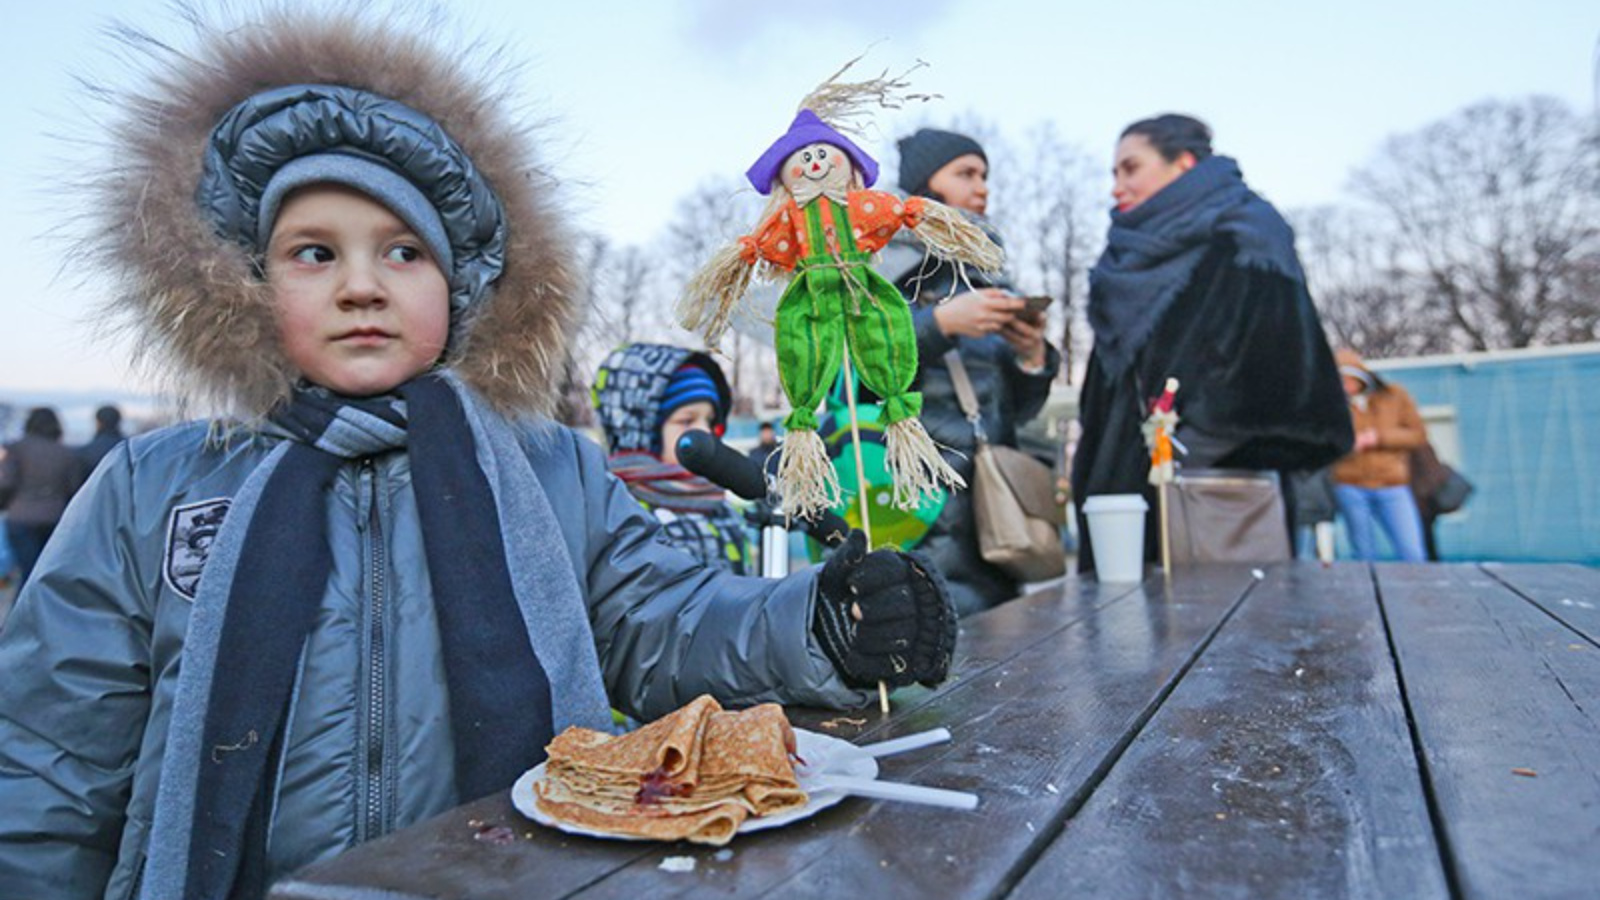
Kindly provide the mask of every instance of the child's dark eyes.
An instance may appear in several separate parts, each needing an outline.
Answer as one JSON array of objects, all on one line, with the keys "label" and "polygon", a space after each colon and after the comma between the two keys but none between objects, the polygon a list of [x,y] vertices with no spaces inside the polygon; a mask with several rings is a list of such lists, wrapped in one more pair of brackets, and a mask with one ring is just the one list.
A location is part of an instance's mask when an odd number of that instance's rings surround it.
[{"label": "child's dark eyes", "polygon": [[291,258],[296,261],[307,264],[318,264],[331,262],[334,258],[334,254],[330,248],[322,245],[311,244],[294,249],[291,253]]},{"label": "child's dark eyes", "polygon": [[424,254],[420,248],[412,245],[396,245],[388,250],[384,256],[390,261],[397,263],[412,263],[424,259]]},{"label": "child's dark eyes", "polygon": [[[336,256],[333,250],[325,245],[309,244],[290,250],[290,259],[303,264],[325,264],[334,261]],[[400,244],[388,248],[384,253],[384,258],[391,263],[406,264],[418,262],[425,258],[425,254],[420,247],[407,244]]]}]

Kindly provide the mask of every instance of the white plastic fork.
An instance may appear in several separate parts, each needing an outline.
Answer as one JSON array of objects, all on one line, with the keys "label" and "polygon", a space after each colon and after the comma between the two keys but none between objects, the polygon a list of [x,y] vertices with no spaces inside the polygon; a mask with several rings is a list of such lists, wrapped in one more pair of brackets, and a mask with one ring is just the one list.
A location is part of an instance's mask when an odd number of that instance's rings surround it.
[{"label": "white plastic fork", "polygon": [[[821,774],[808,787],[836,790],[845,794],[868,798],[910,802],[962,810],[971,810],[977,807],[979,800],[976,794],[870,778],[833,774]],[[946,728],[940,727],[927,731],[879,742],[856,746],[854,750],[875,758],[901,753],[952,740],[951,732]]]},{"label": "white plastic fork", "polygon": [[839,775],[825,775],[817,777],[816,784],[817,788],[838,790],[846,794],[868,798],[909,802],[962,810],[972,810],[978,806],[979,798],[974,794],[918,785]]},{"label": "white plastic fork", "polygon": [[870,744],[859,745],[859,749],[874,757],[881,757],[900,753],[951,740],[951,733],[945,726],[930,730]]}]

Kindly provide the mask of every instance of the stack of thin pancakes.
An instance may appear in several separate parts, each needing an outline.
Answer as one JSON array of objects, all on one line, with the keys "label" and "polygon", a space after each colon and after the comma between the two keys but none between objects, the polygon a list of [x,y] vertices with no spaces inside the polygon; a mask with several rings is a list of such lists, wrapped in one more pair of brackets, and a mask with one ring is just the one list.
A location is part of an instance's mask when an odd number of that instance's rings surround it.
[{"label": "stack of thin pancakes", "polygon": [[677,711],[635,731],[618,736],[576,727],[568,728],[547,746],[548,759],[544,777],[537,785],[538,809],[557,821],[596,831],[661,840],[685,840],[716,845],[726,844],[749,816],[769,816],[803,806],[808,798],[798,783],[791,760],[796,748],[794,733],[779,705],[765,704],[741,711],[724,711],[714,699],[704,694]]}]

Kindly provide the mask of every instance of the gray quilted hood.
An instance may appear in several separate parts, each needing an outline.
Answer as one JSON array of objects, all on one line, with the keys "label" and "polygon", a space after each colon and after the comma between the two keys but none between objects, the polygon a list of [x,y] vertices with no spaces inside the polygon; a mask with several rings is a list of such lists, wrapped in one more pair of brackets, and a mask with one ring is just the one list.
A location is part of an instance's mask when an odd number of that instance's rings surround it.
[{"label": "gray quilted hood", "polygon": [[553,181],[537,167],[531,131],[509,115],[505,86],[511,78],[478,43],[455,47],[432,20],[412,22],[372,7],[336,3],[330,12],[300,4],[272,4],[216,22],[191,8],[192,46],[176,46],[124,29],[119,36],[143,64],[141,74],[110,90],[115,117],[101,169],[88,178],[95,221],[78,247],[79,258],[109,271],[120,288],[110,308],[135,336],[138,355],[176,398],[250,418],[262,416],[289,393],[296,374],[278,345],[271,295],[260,275],[256,248],[262,194],[283,166],[319,158],[358,161],[401,177],[433,209],[446,241],[453,324],[445,361],[492,404],[506,412],[549,412],[555,404],[568,336],[576,327],[568,234],[555,200]]},{"label": "gray quilted hood", "polygon": [[[409,188],[381,193],[391,208],[404,210],[410,197],[430,208],[425,216],[442,226],[447,281],[451,284],[452,321],[459,331],[470,313],[484,301],[503,270],[507,226],[498,197],[478,173],[465,151],[428,117],[395,101],[358,89],[332,85],[299,85],[260,92],[228,112],[214,129],[206,149],[197,201],[221,232],[248,250],[259,251],[271,227],[270,214],[262,216],[262,197],[291,163],[313,163],[311,178],[337,180],[374,192],[372,169]],[[346,161],[342,169],[332,163]]]}]

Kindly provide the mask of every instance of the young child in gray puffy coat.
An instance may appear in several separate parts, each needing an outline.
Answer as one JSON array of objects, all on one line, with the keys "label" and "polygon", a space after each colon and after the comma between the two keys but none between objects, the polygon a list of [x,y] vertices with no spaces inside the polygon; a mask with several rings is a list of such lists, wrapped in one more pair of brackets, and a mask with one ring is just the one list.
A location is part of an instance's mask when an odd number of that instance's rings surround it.
[{"label": "young child in gray puffy coat", "polygon": [[654,521],[611,474],[599,449],[548,419],[573,317],[566,235],[522,130],[498,110],[499,87],[472,74],[454,48],[437,49],[390,18],[278,8],[251,22],[199,22],[193,48],[135,40],[153,58],[144,94],[126,98],[112,136],[114,159],[96,179],[97,228],[82,252],[122,281],[123,310],[181,395],[231,414],[138,436],[114,449],[68,509],[0,638],[0,897],[255,897],[283,873],[481,796],[507,789],[565,726],[608,727],[611,707],[650,720],[705,692],[736,707],[762,701],[861,706],[875,681],[936,683],[947,674],[955,618],[937,574],[893,552],[864,553],[859,538],[818,570],[772,581],[722,573],[658,543]]}]

